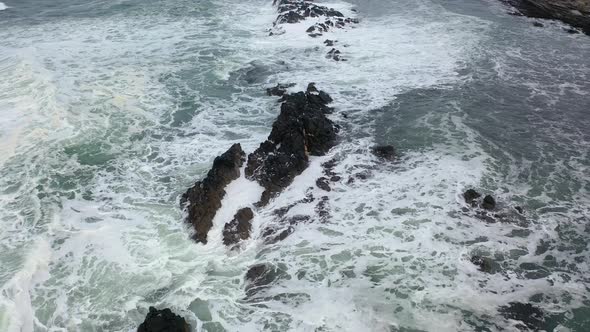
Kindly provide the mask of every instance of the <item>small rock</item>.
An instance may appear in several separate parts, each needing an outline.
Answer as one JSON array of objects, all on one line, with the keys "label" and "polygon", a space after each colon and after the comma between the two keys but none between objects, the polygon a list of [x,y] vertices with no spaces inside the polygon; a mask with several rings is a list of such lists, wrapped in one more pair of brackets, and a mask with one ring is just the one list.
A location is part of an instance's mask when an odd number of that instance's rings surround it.
[{"label": "small rock", "polygon": [[524,211],[522,207],[518,206],[516,206],[515,209],[519,214],[524,214]]},{"label": "small rock", "polygon": [[182,317],[175,314],[168,308],[159,310],[151,306],[147,315],[143,323],[139,325],[137,332],[190,332],[190,326]]},{"label": "small rock", "polygon": [[486,195],[483,200],[481,207],[487,210],[492,210],[495,208],[496,204],[496,202],[494,198],[490,195]]},{"label": "small rock", "polygon": [[463,196],[465,200],[465,202],[469,204],[474,205],[475,201],[482,195],[473,189],[468,189],[468,190],[464,192]]},{"label": "small rock", "polygon": [[326,39],[323,43],[327,46],[330,47],[335,45],[333,44],[337,41],[333,40]]},{"label": "small rock", "polygon": [[323,177],[316,179],[316,184],[319,188],[329,192],[331,189],[328,183],[328,182],[327,178]]},{"label": "small rock", "polygon": [[535,22],[532,24],[536,27],[543,27],[545,26],[541,23],[539,22]]}]

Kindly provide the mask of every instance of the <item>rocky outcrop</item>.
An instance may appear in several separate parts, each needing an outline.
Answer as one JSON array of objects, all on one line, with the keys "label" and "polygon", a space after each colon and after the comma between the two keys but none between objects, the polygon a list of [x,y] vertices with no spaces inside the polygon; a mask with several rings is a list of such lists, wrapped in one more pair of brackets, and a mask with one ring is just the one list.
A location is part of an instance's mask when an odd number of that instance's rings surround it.
[{"label": "rocky outcrop", "polygon": [[165,309],[159,310],[151,306],[147,315],[143,323],[139,325],[137,332],[190,332],[190,326],[182,317],[175,314],[169,309]]},{"label": "rocky outcrop", "polygon": [[[581,29],[585,34],[590,35],[590,1],[586,0],[501,0],[504,2],[516,8],[519,14],[535,18],[550,19],[555,19],[560,20],[574,27]],[[574,33],[577,31],[569,29],[568,32]]]},{"label": "rocky outcrop", "polygon": [[274,123],[270,134],[267,140],[261,144],[259,148],[249,155],[245,172],[247,177],[260,183],[265,189],[259,205],[265,205],[275,195],[290,184],[296,176],[300,174],[307,168],[310,156],[322,156],[335,144],[337,129],[333,122],[325,116],[333,110],[327,106],[333,99],[325,92],[317,90],[313,83],[310,83],[306,91],[293,94],[283,94],[280,114]]},{"label": "rocky outcrop", "polygon": [[207,234],[213,225],[212,221],[221,205],[221,201],[225,195],[225,187],[232,181],[236,179],[240,176],[240,169],[245,159],[245,154],[239,144],[233,144],[230,149],[221,155],[215,158],[211,169],[203,180],[198,182],[183,195],[181,199],[182,206],[186,206],[188,213],[187,221],[193,225],[195,232],[193,238],[198,242],[207,243]]},{"label": "rocky outcrop", "polygon": [[332,28],[342,28],[346,25],[359,23],[358,19],[354,18],[345,18],[343,13],[335,9],[315,4],[311,1],[305,0],[279,0],[272,3],[277,6],[279,14],[274,23],[274,30],[271,31],[271,35],[280,34],[284,32],[277,28],[282,24],[290,24],[302,22],[307,18],[317,18],[324,17],[323,22],[319,22],[315,23],[307,29],[308,36],[317,37],[328,31]]},{"label": "rocky outcrop", "polygon": [[251,221],[254,216],[253,211],[249,208],[243,208],[238,211],[235,215],[233,220],[225,225],[223,232],[223,243],[227,246],[236,245],[239,241],[247,239],[250,237],[251,227]]}]

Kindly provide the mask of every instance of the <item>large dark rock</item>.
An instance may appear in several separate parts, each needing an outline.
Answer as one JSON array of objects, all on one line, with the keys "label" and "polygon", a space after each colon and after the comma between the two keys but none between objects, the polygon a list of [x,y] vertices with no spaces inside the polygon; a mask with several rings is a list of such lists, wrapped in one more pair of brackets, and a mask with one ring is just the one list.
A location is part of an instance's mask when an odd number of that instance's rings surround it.
[{"label": "large dark rock", "polygon": [[190,332],[190,326],[182,317],[175,314],[169,309],[158,310],[151,306],[147,315],[143,323],[139,325],[137,332]]},{"label": "large dark rock", "polygon": [[494,198],[490,195],[486,195],[483,200],[481,207],[487,210],[492,210],[495,208],[496,204],[496,202]]},{"label": "large dark rock", "polygon": [[233,245],[237,243],[241,240],[247,239],[250,237],[251,227],[251,221],[253,218],[253,211],[249,208],[243,208],[238,211],[235,216],[233,220],[225,225],[223,232],[223,243],[227,246]]},{"label": "large dark rock", "polygon": [[188,202],[187,208],[188,214],[187,222],[191,223],[195,230],[194,239],[198,242],[207,243],[207,234],[213,225],[212,221],[221,205],[221,201],[225,195],[225,187],[232,181],[236,179],[240,176],[240,169],[245,159],[245,154],[239,144],[233,144],[230,149],[221,155],[215,158],[211,169],[203,180],[198,182],[183,195],[181,199],[181,203],[184,207]]},{"label": "large dark rock", "polygon": [[516,8],[523,15],[530,17],[548,19],[555,19],[560,20],[574,27],[582,29],[585,34],[590,35],[590,3],[582,0],[500,0]]},{"label": "large dark rock", "polygon": [[300,174],[307,168],[310,155],[318,156],[323,155],[335,144],[337,129],[333,122],[325,115],[333,110],[326,105],[332,101],[328,94],[322,91],[318,91],[313,84],[309,84],[306,92],[300,92],[293,94],[285,94],[282,98],[281,110],[277,119],[274,123],[270,134],[267,140],[261,144],[259,148],[249,155],[245,172],[247,177],[255,180],[265,188],[260,204],[264,205],[277,193],[290,184],[296,176]]}]

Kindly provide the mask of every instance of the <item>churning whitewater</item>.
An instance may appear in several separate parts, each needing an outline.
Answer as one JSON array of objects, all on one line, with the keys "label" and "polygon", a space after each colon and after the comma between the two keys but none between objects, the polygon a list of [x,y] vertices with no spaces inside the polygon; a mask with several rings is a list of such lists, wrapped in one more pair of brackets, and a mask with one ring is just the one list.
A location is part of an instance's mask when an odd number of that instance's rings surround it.
[{"label": "churning whitewater", "polygon": [[[2,0],[0,14],[0,331],[136,331],[152,307],[170,309],[198,331],[590,331],[589,264],[590,202],[590,37],[569,32],[563,22],[508,15],[514,10],[500,1],[404,0],[312,1],[327,9],[297,16],[280,11],[286,5],[308,6],[313,2],[212,0]],[[331,98],[322,100],[321,118],[338,130],[326,152],[308,153],[310,135],[305,136],[305,166],[261,205],[268,183],[248,174],[248,160],[232,171],[240,171],[225,187],[204,242],[199,241],[183,194],[207,177],[217,158],[238,142],[246,158],[268,140],[288,102],[297,98],[309,103],[322,91]],[[245,207],[253,211],[247,234],[230,247],[223,243],[227,225]],[[284,96],[269,96],[266,90],[283,85]]]}]

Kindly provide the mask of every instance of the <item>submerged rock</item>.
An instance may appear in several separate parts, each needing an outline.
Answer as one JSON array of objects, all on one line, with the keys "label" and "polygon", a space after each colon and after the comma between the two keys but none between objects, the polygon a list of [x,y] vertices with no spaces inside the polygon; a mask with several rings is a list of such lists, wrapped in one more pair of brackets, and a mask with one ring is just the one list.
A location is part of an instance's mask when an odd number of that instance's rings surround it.
[{"label": "submerged rock", "polygon": [[303,172],[307,168],[310,155],[319,156],[324,155],[335,143],[337,129],[333,122],[325,115],[333,110],[326,105],[332,101],[328,94],[322,91],[318,91],[311,82],[306,91],[293,94],[285,94],[282,98],[281,111],[277,119],[274,123],[270,134],[267,140],[261,144],[259,148],[249,155],[245,172],[247,177],[260,183],[265,189],[259,205],[265,205],[273,196],[291,183],[295,177]]},{"label": "submerged rock", "polygon": [[535,331],[544,330],[545,320],[545,316],[543,312],[538,308],[529,303],[512,302],[505,306],[501,307],[499,311],[505,318],[519,321],[523,323],[526,327],[531,329]]},{"label": "submerged rock", "polygon": [[372,153],[379,158],[390,161],[395,159],[396,155],[396,153],[395,148],[391,145],[383,145],[381,146],[376,146],[371,149]]},{"label": "submerged rock", "polygon": [[182,317],[175,314],[168,308],[159,310],[151,306],[147,315],[143,323],[139,325],[137,332],[190,332],[190,326]]},{"label": "submerged rock", "polygon": [[221,201],[225,195],[225,187],[232,181],[236,179],[240,176],[240,169],[245,159],[245,154],[239,144],[233,144],[230,149],[221,155],[215,158],[211,169],[203,180],[198,182],[183,195],[181,199],[182,206],[186,206],[188,213],[187,222],[191,223],[195,229],[195,233],[193,237],[197,242],[207,243],[207,234],[213,225],[212,221],[221,205]]},{"label": "submerged rock", "polygon": [[238,211],[235,215],[233,220],[225,225],[223,232],[223,243],[227,246],[233,245],[237,243],[241,240],[247,239],[250,237],[251,227],[251,221],[254,215],[252,210],[249,208],[243,208]]},{"label": "submerged rock", "polygon": [[473,264],[477,266],[479,270],[483,272],[490,273],[492,272],[493,264],[492,260],[490,258],[474,255],[476,256],[472,256],[470,260]]},{"label": "submerged rock", "polygon": [[246,294],[249,298],[253,296],[260,291],[266,288],[280,279],[290,279],[290,277],[284,270],[284,266],[282,269],[278,266],[267,263],[263,263],[261,264],[257,264],[250,267],[245,276],[246,286],[245,285]]}]

